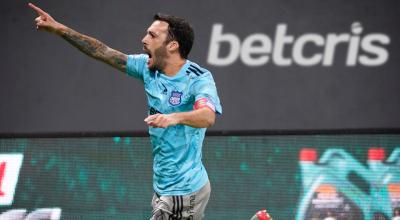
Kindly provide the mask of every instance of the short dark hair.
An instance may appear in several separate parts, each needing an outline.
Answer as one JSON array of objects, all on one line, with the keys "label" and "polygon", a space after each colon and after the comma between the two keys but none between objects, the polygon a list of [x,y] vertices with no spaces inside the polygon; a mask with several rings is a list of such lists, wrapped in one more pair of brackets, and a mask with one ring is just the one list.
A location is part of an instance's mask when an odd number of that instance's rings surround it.
[{"label": "short dark hair", "polygon": [[187,59],[190,52],[192,48],[194,40],[194,32],[192,27],[191,26],[185,19],[170,15],[163,14],[159,13],[158,13],[154,15],[154,20],[157,20],[166,22],[169,24],[168,29],[168,35],[166,40],[166,44],[174,40],[176,40],[179,44],[179,52],[182,58],[183,58]]}]

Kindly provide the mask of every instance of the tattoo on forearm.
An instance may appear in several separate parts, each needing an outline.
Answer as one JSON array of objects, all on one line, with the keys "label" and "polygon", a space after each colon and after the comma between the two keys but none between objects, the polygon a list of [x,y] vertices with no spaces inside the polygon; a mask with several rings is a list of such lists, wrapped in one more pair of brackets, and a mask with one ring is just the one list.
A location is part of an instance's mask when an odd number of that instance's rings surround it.
[{"label": "tattoo on forearm", "polygon": [[116,66],[121,69],[124,70],[126,66],[127,60],[127,58],[125,54],[122,54],[122,53],[112,49],[111,49],[107,51],[109,57],[112,57],[111,63],[110,64],[114,66]]},{"label": "tattoo on forearm", "polygon": [[70,32],[64,32],[66,33],[62,35],[63,38],[76,47],[80,50],[88,55],[92,56],[96,56],[95,57],[101,53],[101,50],[104,50],[104,44],[103,44],[97,40],[87,37],[78,33]]},{"label": "tattoo on forearm", "polygon": [[125,70],[126,64],[126,55],[120,52],[110,48],[103,43],[98,40],[79,33],[74,31],[67,31],[60,36],[70,43],[78,49],[84,53],[94,58],[102,61],[123,71]]}]

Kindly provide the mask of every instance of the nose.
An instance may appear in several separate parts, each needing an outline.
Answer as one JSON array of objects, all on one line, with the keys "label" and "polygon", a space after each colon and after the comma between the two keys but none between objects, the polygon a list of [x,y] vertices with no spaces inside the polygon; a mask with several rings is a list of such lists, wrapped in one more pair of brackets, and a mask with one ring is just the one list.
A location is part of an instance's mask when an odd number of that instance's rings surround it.
[{"label": "nose", "polygon": [[147,44],[147,35],[145,35],[142,39],[142,41],[140,41],[144,44]]}]

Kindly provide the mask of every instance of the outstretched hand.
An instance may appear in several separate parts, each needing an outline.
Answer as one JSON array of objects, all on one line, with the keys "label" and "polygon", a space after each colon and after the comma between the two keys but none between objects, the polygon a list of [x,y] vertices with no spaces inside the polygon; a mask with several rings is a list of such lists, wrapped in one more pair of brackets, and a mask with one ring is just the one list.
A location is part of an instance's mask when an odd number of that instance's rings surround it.
[{"label": "outstretched hand", "polygon": [[154,114],[156,115],[151,115],[144,119],[144,120],[147,124],[147,125],[158,128],[165,128],[171,126],[173,126],[177,124],[177,120],[174,116],[173,114]]},{"label": "outstretched hand", "polygon": [[62,25],[57,22],[47,13],[40,8],[31,3],[28,3],[28,6],[34,10],[39,15],[35,20],[37,29],[42,30],[40,29],[46,30],[52,32],[54,32]]}]

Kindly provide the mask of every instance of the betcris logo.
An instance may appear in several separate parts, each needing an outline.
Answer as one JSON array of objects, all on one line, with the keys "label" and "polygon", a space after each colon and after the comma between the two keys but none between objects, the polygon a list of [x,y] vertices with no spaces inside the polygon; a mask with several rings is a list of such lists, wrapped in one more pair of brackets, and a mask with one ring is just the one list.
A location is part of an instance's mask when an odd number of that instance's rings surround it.
[{"label": "betcris logo", "polygon": [[23,158],[23,154],[0,154],[0,206],[7,206],[12,204],[15,192],[15,189],[18,181],[19,173],[22,164]]},{"label": "betcris logo", "polygon": [[[345,62],[345,66],[380,66],[386,63],[389,57],[389,53],[387,48],[390,43],[390,37],[383,33],[364,33],[362,24],[358,22],[353,22],[350,26],[350,31],[346,31],[342,33],[328,33],[324,35],[316,33],[306,33],[296,36],[288,34],[288,25],[284,23],[277,24],[274,35],[268,35],[264,33],[255,33],[248,36],[242,40],[235,34],[224,30],[224,25],[219,23],[213,25],[212,29],[209,49],[207,61],[210,65],[219,66],[228,66],[240,61],[244,64],[251,67],[256,67],[264,65],[291,66],[295,65],[302,66],[323,66],[328,67],[339,63],[334,60],[338,58],[337,52],[339,47],[346,48]],[[220,51],[222,43],[230,46],[227,54],[221,55]],[[342,63],[343,58],[340,59]]]}]

